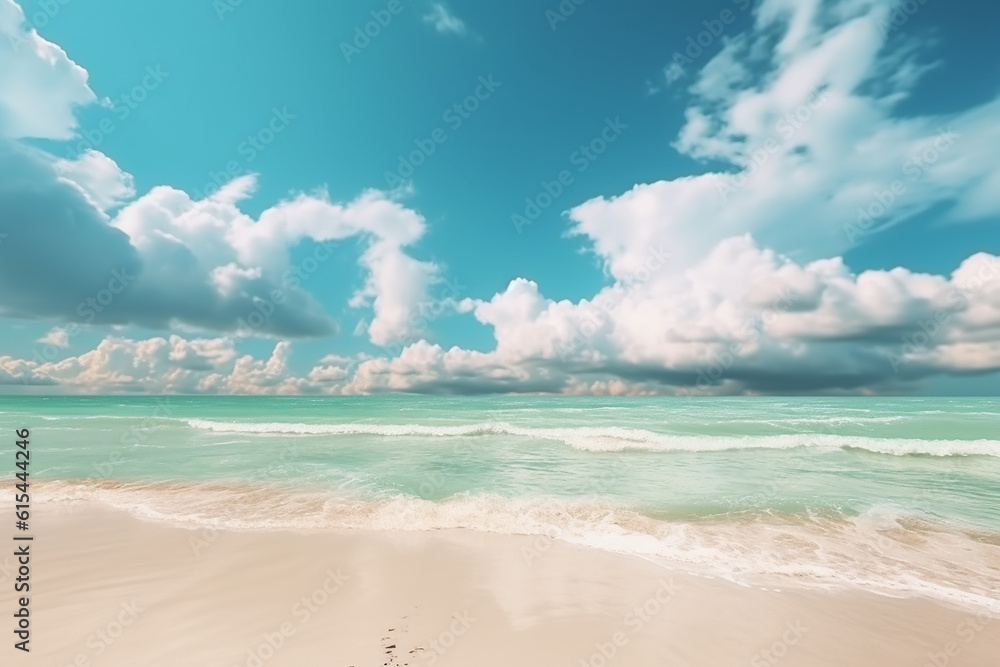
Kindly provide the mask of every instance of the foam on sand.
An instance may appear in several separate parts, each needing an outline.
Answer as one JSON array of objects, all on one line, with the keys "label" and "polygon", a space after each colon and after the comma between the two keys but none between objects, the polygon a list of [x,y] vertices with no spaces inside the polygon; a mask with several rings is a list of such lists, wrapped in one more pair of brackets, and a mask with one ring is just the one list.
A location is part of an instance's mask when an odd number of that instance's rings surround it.
[{"label": "foam on sand", "polygon": [[481,533],[534,536],[541,550],[552,540],[639,557],[676,569],[744,584],[789,586],[801,588],[858,588],[887,594],[927,596],[976,609],[1000,610],[1000,535],[965,530],[880,507],[861,516],[832,515],[803,517],[747,512],[701,519],[649,516],[636,510],[607,503],[463,493],[438,503],[406,495],[371,497],[343,496],[324,491],[296,492],[245,483],[131,482],[84,480],[36,482],[36,499],[53,505],[97,504],[180,527],[262,532],[292,530],[310,532],[357,530],[410,533],[463,528]]}]

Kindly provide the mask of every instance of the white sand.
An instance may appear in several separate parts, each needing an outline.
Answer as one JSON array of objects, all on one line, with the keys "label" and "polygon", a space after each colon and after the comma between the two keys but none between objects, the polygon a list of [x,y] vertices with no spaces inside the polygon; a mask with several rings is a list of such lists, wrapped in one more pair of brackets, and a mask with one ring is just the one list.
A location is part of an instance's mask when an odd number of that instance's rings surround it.
[{"label": "white sand", "polygon": [[14,651],[12,578],[0,582],[0,607],[6,620],[0,665],[103,666],[220,666],[371,667],[388,665],[523,666],[771,666],[984,667],[1000,663],[1000,621],[919,599],[894,599],[858,592],[765,591],[681,575],[637,559],[578,548],[544,538],[514,537],[467,532],[298,534],[191,531],[137,520],[106,509],[36,507],[32,553],[32,652]]}]

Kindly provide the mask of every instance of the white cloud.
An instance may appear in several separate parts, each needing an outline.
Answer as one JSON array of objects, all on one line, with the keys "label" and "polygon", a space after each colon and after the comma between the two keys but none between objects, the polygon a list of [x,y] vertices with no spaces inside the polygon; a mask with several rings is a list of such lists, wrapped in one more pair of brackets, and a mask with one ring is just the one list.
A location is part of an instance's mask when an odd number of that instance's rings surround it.
[{"label": "white cloud", "polygon": [[433,26],[439,33],[450,33],[462,36],[468,35],[468,28],[465,22],[451,13],[447,7],[441,3],[433,3],[430,10],[423,18],[424,22]]},{"label": "white cloud", "polygon": [[672,62],[664,68],[664,77],[668,85],[672,84],[684,77],[686,75],[686,71],[682,65],[678,62]]},{"label": "white cloud", "polygon": [[158,337],[145,340],[136,340],[111,336],[104,339],[91,351],[56,362],[43,363],[0,356],[0,384],[16,385],[27,380],[36,385],[58,385],[62,390],[75,393],[123,392],[168,393],[291,394],[329,392],[334,383],[346,377],[346,369],[333,363],[314,368],[306,377],[296,377],[287,367],[291,346],[288,342],[278,342],[267,359],[237,354],[232,337],[188,340],[175,334],[166,338]]},{"label": "white cloud", "polygon": [[40,37],[34,29],[26,25],[23,10],[12,0],[0,0],[0,138],[13,139],[30,138],[69,139],[74,136],[77,125],[75,110],[76,106],[94,103],[97,98],[87,83],[88,73],[71,60],[60,47]]},{"label": "white cloud", "polygon": [[[245,219],[237,221],[226,235],[241,262],[298,277],[306,267],[289,267],[287,253],[282,250],[308,238],[321,244],[359,236],[369,241],[358,263],[367,271],[366,284],[352,297],[351,306],[362,307],[371,303],[374,315],[368,329],[371,341],[380,346],[407,339],[413,335],[421,304],[428,300],[427,290],[439,280],[439,268],[435,263],[416,260],[405,252],[405,248],[419,240],[427,230],[424,218],[380,192],[372,190],[364,193],[349,205],[333,203],[323,194],[309,196],[301,195],[264,212],[255,224]],[[320,246],[316,260],[321,261],[330,255]]]},{"label": "white cloud", "polygon": [[137,340],[114,337],[105,338],[96,348],[81,355],[56,362],[43,363],[29,362],[26,370],[34,371],[37,376],[57,382],[66,390],[84,393],[117,392],[177,393],[196,393],[208,391],[226,391],[236,393],[281,393],[286,371],[284,363],[288,350],[288,343],[278,343],[270,360],[262,361],[238,356],[230,338],[187,340],[176,335],[168,337]]},{"label": "white cloud", "polygon": [[427,301],[429,288],[439,280],[439,270],[435,264],[416,260],[402,252],[401,248],[391,242],[381,241],[372,244],[362,257],[361,263],[369,270],[369,277],[363,289],[358,292],[350,304],[357,307],[372,301],[375,316],[367,329],[372,343],[383,346],[408,340],[423,333],[418,328],[420,306]]},{"label": "white cloud", "polygon": [[0,356],[0,386],[4,387],[9,390],[16,386],[27,387],[45,386],[50,388],[58,383],[50,378],[37,374],[34,369],[37,364],[27,360],[6,356]]},{"label": "white cloud", "polygon": [[[131,180],[113,161],[92,150],[75,162],[59,161],[42,152],[11,144],[0,144],[0,173],[33,185],[0,192],[0,209],[16,212],[0,218],[0,232],[7,234],[4,249],[19,260],[0,265],[0,285],[11,287],[0,292],[0,311],[12,316],[53,316],[90,324],[133,324],[166,329],[177,325],[248,334],[292,337],[330,334],[336,327],[309,293],[310,278],[330,256],[331,245],[356,237],[367,246],[358,261],[368,277],[352,302],[358,307],[373,306],[369,335],[379,345],[411,338],[427,289],[438,280],[438,266],[411,258],[406,249],[422,237],[427,227],[421,216],[380,192],[370,190],[349,203],[332,202],[325,194],[299,195],[270,207],[255,220],[239,208],[256,187],[256,176],[239,177],[205,200],[194,200],[183,191],[162,185],[128,203],[110,218],[101,211],[135,195]],[[303,243],[312,243],[312,255],[292,266],[290,251]]]},{"label": "white cloud", "polygon": [[838,257],[799,264],[741,236],[725,240],[683,274],[651,268],[642,279],[614,285],[579,303],[546,299],[534,282],[518,279],[488,301],[468,299],[457,306],[493,329],[498,344],[491,352],[444,348],[422,341],[406,346],[396,358],[326,355],[307,371],[298,374],[289,368],[290,343],[280,341],[267,359],[237,354],[232,338],[186,340],[178,335],[139,341],[110,336],[89,352],[50,364],[8,357],[0,358],[0,381],[60,385],[66,391],[115,392],[282,394],[360,394],[390,391],[453,393],[550,392],[624,395],[653,394],[802,392],[847,393],[917,390],[925,379],[942,374],[973,374],[1000,371],[1000,257],[979,253],[967,259],[949,276],[921,274],[901,269],[853,274]]},{"label": "white cloud", "polygon": [[[734,170],[639,185],[616,198],[597,198],[571,209],[572,232],[587,238],[616,284],[579,303],[550,301],[535,282],[518,279],[490,300],[466,300],[459,308],[494,330],[496,349],[486,353],[422,344],[409,347],[396,359],[374,359],[361,363],[349,390],[546,391],[625,393],[909,390],[931,375],[999,371],[998,259],[982,254],[971,257],[951,276],[920,275],[901,269],[853,274],[838,255],[866,235],[936,207],[945,221],[975,220],[1000,213],[998,168],[987,147],[1000,144],[1000,99],[945,116],[895,118],[894,108],[932,65],[916,61],[918,49],[901,39],[898,52],[886,49],[879,27],[893,3],[864,0],[830,3],[765,0],[757,11],[757,33],[730,39],[691,83],[692,105],[675,147],[695,158],[728,161]],[[974,267],[978,277],[972,288],[961,281]],[[873,215],[876,224],[867,224],[860,211]],[[887,191],[894,200],[879,212]],[[652,261],[669,253],[669,262]]]},{"label": "white cloud", "polygon": [[[998,165],[989,148],[1000,143],[1000,98],[949,115],[895,117],[894,111],[926,66],[916,60],[920,51],[902,37],[887,48],[878,26],[893,3],[870,1],[826,3],[821,14],[817,2],[763,1],[757,10],[757,33],[733,37],[703,68],[689,88],[693,100],[674,147],[691,157],[731,163],[731,170],[639,185],[616,198],[599,197],[572,209],[573,231],[587,237],[613,273],[625,271],[654,243],[665,243],[678,260],[674,265],[679,272],[703,256],[723,237],[750,232],[763,244],[804,260],[837,255],[868,235],[935,208],[944,222],[975,220],[1000,213]],[[883,212],[879,200],[895,184],[901,192]],[[869,210],[879,214],[869,220],[860,213]]]},{"label": "white cloud", "polygon": [[[367,275],[352,304],[374,309],[367,333],[379,345],[412,338],[420,304],[427,301],[426,290],[438,280],[438,266],[412,258],[406,250],[426,233],[425,220],[386,194],[372,190],[345,204],[330,201],[324,193],[297,196],[270,207],[254,220],[238,207],[256,188],[256,176],[238,177],[202,201],[171,187],[157,187],[136,199],[134,180],[109,157],[92,149],[73,160],[62,159],[18,141],[25,138],[72,139],[76,132],[75,107],[97,101],[87,84],[87,72],[26,24],[21,8],[11,0],[0,0],[0,181],[18,186],[0,189],[0,228],[9,260],[0,263],[0,314],[16,317],[47,317],[93,324],[134,324],[163,329],[179,327],[288,337],[331,334],[336,327],[308,291],[308,279],[330,255],[330,244],[358,237],[366,247],[358,261]],[[291,248],[311,242],[316,250],[301,266],[291,266]]]},{"label": "white cloud", "polygon": [[279,342],[275,347],[270,358],[265,361],[260,361],[247,354],[238,359],[231,373],[226,379],[225,389],[227,393],[244,394],[295,394],[301,392],[296,380],[289,376],[287,365],[291,348],[288,342]]},{"label": "white cloud", "polygon": [[66,330],[60,327],[56,327],[49,331],[46,335],[36,341],[40,343],[51,345],[62,348],[65,348],[69,346],[69,336]]},{"label": "white cloud", "polygon": [[100,210],[105,212],[133,198],[136,194],[133,176],[120,170],[116,162],[102,153],[88,149],[75,160],[60,159],[56,163],[56,171],[61,177],[78,186],[91,203]]}]

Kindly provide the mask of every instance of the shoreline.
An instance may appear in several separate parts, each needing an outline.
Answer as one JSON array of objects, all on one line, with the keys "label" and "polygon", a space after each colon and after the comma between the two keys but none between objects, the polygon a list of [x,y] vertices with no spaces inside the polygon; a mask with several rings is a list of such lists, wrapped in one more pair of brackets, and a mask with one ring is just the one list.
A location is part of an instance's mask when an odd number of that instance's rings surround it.
[{"label": "shoreline", "polygon": [[35,500],[55,508],[96,506],[126,513],[141,520],[184,529],[264,533],[328,534],[332,533],[437,534],[445,530],[528,539],[530,552],[544,552],[555,542],[641,560],[669,570],[761,588],[782,588],[820,591],[863,590],[891,597],[926,597],[943,604],[1000,614],[1000,601],[993,592],[1000,589],[1000,533],[896,512],[874,510],[857,516],[841,514],[756,512],[686,519],[658,518],[639,509],[611,502],[539,497],[510,498],[485,494],[464,494],[437,501],[400,494],[380,497],[336,493],[322,488],[300,489],[248,481],[136,481],[87,479],[35,481]]},{"label": "shoreline", "polygon": [[[458,529],[422,532],[340,531],[322,534],[190,530],[137,519],[122,512],[84,503],[70,507],[41,502],[35,509],[35,541],[32,565],[32,652],[24,664],[71,665],[208,665],[258,667],[277,665],[530,665],[663,665],[774,665],[786,658],[789,665],[925,665],[942,656],[952,666],[988,664],[1000,639],[1000,625],[988,614],[957,609],[926,598],[893,598],[861,591],[767,590],[679,573],[638,558],[574,546],[552,539],[542,551],[531,537],[490,534]],[[0,605],[12,609],[12,590],[4,585]]]}]

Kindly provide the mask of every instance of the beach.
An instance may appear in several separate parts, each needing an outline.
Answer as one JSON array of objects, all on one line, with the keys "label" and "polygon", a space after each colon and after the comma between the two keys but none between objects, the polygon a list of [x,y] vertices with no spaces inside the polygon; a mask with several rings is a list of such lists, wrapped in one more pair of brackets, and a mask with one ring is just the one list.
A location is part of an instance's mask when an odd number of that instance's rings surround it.
[{"label": "beach", "polygon": [[[0,608],[30,610],[30,654],[14,654],[26,664],[90,667],[108,665],[332,666],[503,665],[637,666],[992,665],[1000,633],[1000,441],[995,439],[996,410],[990,401],[969,399],[620,399],[383,396],[350,398],[54,397],[8,399],[0,413],[0,428],[30,431],[30,517],[22,530],[31,553],[29,604],[14,598],[15,554],[0,556]],[[13,462],[12,440],[2,454]]]},{"label": "beach", "polygon": [[[994,663],[1000,630],[992,614],[955,608],[925,599],[888,597],[856,591],[827,592],[765,589],[687,575],[632,557],[523,536],[507,536],[460,530],[406,533],[351,531],[316,533],[191,530],[138,519],[104,508],[81,504],[70,507],[39,507],[35,542],[32,652],[17,664],[60,665],[350,666],[405,665],[475,666],[526,665],[786,665],[817,666],[950,665],[976,667]],[[10,588],[4,585],[0,605],[11,608]]]}]

